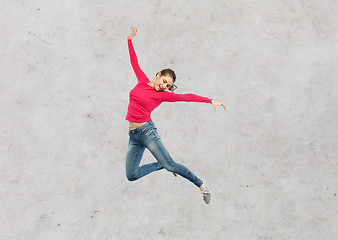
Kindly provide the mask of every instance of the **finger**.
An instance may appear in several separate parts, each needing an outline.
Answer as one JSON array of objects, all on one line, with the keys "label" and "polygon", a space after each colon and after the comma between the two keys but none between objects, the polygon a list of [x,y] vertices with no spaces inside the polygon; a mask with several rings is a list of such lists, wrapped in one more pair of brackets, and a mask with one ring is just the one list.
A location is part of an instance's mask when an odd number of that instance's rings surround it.
[{"label": "finger", "polygon": [[135,28],[136,30],[136,34],[138,32],[137,28]]},{"label": "finger", "polygon": [[217,110],[216,106],[214,106],[215,112],[217,112]]}]

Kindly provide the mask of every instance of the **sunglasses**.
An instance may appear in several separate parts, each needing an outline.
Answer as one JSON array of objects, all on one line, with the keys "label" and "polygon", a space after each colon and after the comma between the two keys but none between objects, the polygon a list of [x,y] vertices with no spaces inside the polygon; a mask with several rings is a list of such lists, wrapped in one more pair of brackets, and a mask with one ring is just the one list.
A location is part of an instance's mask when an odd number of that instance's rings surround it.
[{"label": "sunglasses", "polygon": [[174,92],[177,88],[178,87],[174,84],[172,85],[168,88],[169,91]]}]

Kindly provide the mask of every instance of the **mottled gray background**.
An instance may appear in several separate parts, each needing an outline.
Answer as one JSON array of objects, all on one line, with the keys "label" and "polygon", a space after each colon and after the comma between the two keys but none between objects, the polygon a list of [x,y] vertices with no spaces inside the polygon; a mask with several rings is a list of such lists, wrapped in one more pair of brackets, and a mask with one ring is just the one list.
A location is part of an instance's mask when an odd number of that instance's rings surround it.
[{"label": "mottled gray background", "polygon": [[[218,1],[206,0],[164,1],[60,0],[56,1],[30,0],[0,0],[0,7],[0,195],[0,240],[113,239],[164,239],[301,240],[338,240],[338,67],[338,0],[264,0]],[[141,66],[151,80],[160,69],[170,67],[177,72],[178,93],[195,93],[221,101],[229,101],[227,111],[214,112],[211,104],[197,103],[163,103],[152,115],[164,142],[174,159],[184,164],[206,181],[213,193],[211,205],[205,205],[198,189],[188,181],[164,171],[152,174],[136,182],[127,182],[125,175],[125,156],[128,139],[128,125],[125,119],[129,92],[137,81],[129,61],[127,39],[131,25],[140,29],[133,43]],[[151,154],[145,152],[144,163],[153,161]]]}]

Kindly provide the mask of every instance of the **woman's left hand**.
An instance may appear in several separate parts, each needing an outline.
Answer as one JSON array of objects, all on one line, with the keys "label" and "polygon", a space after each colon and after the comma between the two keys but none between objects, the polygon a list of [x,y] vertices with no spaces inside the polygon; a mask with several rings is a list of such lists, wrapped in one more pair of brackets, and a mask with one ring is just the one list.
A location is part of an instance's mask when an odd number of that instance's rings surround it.
[{"label": "woman's left hand", "polygon": [[223,110],[226,110],[226,106],[224,104],[228,102],[223,102],[221,103],[214,100],[212,100],[211,104],[212,104],[216,112],[217,112],[217,106],[221,106],[225,109]]}]

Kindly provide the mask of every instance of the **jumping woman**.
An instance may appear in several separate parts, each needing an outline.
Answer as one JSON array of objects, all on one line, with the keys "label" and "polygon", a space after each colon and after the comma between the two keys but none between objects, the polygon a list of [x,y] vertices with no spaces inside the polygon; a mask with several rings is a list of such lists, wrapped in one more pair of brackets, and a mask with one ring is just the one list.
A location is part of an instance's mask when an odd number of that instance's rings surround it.
[{"label": "jumping woman", "polygon": [[[158,170],[165,169],[173,173],[175,177],[179,175],[187,179],[200,188],[204,200],[207,205],[210,201],[210,192],[205,183],[183,165],[177,163],[173,160],[162,142],[155,125],[150,116],[152,111],[163,102],[179,102],[177,101],[211,103],[217,112],[216,106],[222,106],[226,111],[225,102],[221,103],[214,100],[194,94],[176,94],[172,92],[177,88],[174,84],[176,77],[174,71],[170,69],[165,69],[158,73],[153,81],[149,81],[148,77],[144,73],[139,66],[137,57],[131,40],[137,35],[137,29],[132,27],[132,33],[128,37],[128,45],[131,64],[138,80],[137,85],[129,93],[130,98],[126,120],[129,121],[129,141],[126,158],[126,176],[129,181],[134,181],[143,177],[146,175]],[[146,147],[158,161],[140,166],[141,160]]]}]

